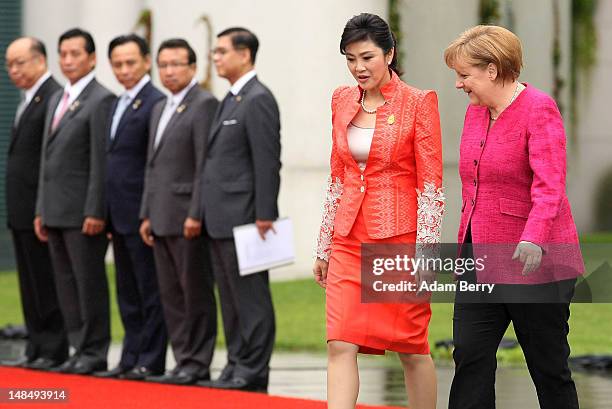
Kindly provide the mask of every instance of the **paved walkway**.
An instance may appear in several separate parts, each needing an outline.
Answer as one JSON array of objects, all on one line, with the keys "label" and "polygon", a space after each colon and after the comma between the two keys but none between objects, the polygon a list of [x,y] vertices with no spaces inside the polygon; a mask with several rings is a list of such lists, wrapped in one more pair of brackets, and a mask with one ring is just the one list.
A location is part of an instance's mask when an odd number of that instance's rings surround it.
[{"label": "paved walkway", "polygon": [[[269,393],[274,395],[325,400],[326,388],[326,358],[324,354],[276,352],[272,357]],[[362,356],[359,357],[361,387],[359,402],[365,404],[406,406],[406,401],[402,373],[399,363],[389,355],[387,358]],[[537,409],[538,405],[535,391],[527,370],[523,368],[511,368],[503,367],[497,371],[497,409]],[[582,409],[612,409],[612,376],[607,377],[580,373],[574,373]],[[438,385],[438,408],[447,408],[447,399],[453,374],[452,366],[448,364],[437,364]],[[23,349],[23,343],[0,341],[0,359],[6,359],[20,355]],[[217,350],[212,365],[213,379],[219,373],[225,362],[225,350]],[[118,363],[120,355],[120,344],[113,344],[109,354],[109,366],[113,367]],[[167,360],[167,368],[174,368],[174,361],[170,349]]]}]

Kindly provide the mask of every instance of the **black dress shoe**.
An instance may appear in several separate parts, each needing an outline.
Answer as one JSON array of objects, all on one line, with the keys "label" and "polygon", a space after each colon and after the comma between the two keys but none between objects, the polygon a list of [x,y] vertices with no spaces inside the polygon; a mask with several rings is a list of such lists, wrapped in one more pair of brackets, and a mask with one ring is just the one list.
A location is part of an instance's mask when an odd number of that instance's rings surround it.
[{"label": "black dress shoe", "polygon": [[233,377],[233,373],[234,367],[232,366],[225,366],[217,379],[217,381],[230,381]]},{"label": "black dress shoe", "polygon": [[47,371],[58,366],[61,363],[52,359],[43,357],[40,357],[25,365],[25,367],[31,369]]},{"label": "black dress shoe", "polygon": [[98,371],[106,371],[107,365],[105,361],[94,363],[79,359],[75,363],[69,370],[67,373],[75,374],[80,375],[88,375]]},{"label": "black dress shoe", "polygon": [[126,372],[121,375],[121,379],[132,380],[144,380],[149,377],[159,376],[163,375],[163,371],[155,371],[149,368],[142,366],[144,367],[138,367]]},{"label": "black dress shoe", "polygon": [[119,365],[114,368],[110,370],[106,371],[98,371],[93,373],[94,376],[102,378],[119,378],[123,375],[131,370],[131,368],[124,368]]},{"label": "black dress shoe", "polygon": [[267,393],[267,385],[263,385],[256,382],[249,382],[245,379],[240,377],[235,377],[228,381],[219,381],[219,380],[212,382],[210,386],[214,388],[220,389],[231,390],[237,390]]},{"label": "black dress shoe", "polygon": [[165,375],[157,376],[151,376],[144,378],[148,381],[166,384],[183,385],[194,385],[200,379],[198,375],[193,373],[188,372],[184,370],[179,370],[177,371],[173,371]]},{"label": "black dress shoe", "polygon": [[52,372],[65,373],[72,373],[70,372],[75,364],[78,360],[78,356],[73,356],[68,359],[62,363],[57,366],[51,368],[48,370]]}]

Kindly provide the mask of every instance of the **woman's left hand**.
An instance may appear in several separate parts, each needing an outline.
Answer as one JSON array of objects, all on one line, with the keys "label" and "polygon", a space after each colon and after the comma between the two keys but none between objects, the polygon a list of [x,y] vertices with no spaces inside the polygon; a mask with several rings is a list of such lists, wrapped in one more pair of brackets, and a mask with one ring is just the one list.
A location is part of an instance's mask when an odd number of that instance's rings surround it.
[{"label": "woman's left hand", "polygon": [[516,249],[512,258],[514,260],[518,258],[524,265],[522,273],[525,276],[536,270],[540,265],[542,257],[542,249],[537,245],[526,241],[522,241],[517,245]]},{"label": "woman's left hand", "polygon": [[417,286],[417,296],[418,296],[429,291],[422,291],[421,288],[422,283],[426,282],[428,286],[434,282],[436,274],[435,271],[426,269],[420,267],[416,269],[415,275],[415,279]]}]

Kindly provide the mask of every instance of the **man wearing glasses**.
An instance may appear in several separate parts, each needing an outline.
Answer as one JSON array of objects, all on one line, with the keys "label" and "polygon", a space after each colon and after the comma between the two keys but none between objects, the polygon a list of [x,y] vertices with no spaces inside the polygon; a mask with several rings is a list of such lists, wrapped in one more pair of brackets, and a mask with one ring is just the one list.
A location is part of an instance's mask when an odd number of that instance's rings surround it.
[{"label": "man wearing glasses", "polygon": [[194,77],[196,70],[196,56],[190,45],[183,39],[169,39],[160,44],[157,56],[157,62],[161,83],[172,94],[159,102],[152,111],[144,190],[140,216],[143,221],[140,228],[141,237],[153,250],[167,330],[177,366],[167,375],[146,377],[151,381],[175,384],[193,384],[200,380],[210,379],[210,368],[216,337],[216,307],[213,289],[214,281],[206,243],[202,234],[201,193],[201,176],[209,129],[219,102],[213,95],[199,87]]},{"label": "man wearing glasses", "polygon": [[44,370],[54,367],[65,361],[68,356],[68,343],[58,302],[52,268],[47,244],[38,240],[33,227],[43,134],[46,111],[51,95],[61,88],[48,71],[45,45],[35,38],[23,37],[12,42],[6,50],[6,68],[10,78],[17,88],[22,90],[21,101],[17,108],[11,131],[10,147],[8,152],[6,176],[7,221],[13,237],[17,266],[24,319],[28,334],[25,359],[12,363],[15,365]]},{"label": "man wearing glasses", "polygon": [[219,291],[225,335],[228,347],[227,363],[218,379],[204,385],[225,389],[249,390],[263,392],[268,391],[269,365],[275,337],[275,320],[267,270],[241,277],[239,273],[232,228],[252,222],[256,225],[262,238],[267,234],[273,234],[273,223],[278,217],[277,201],[280,183],[280,116],[276,100],[268,88],[259,81],[255,71],[255,63],[259,42],[254,33],[242,27],[232,27],[218,34],[213,59],[218,75],[229,82],[230,89],[215,117],[207,147],[208,151],[204,172],[204,188],[203,203],[206,232],[211,236],[212,263]]}]

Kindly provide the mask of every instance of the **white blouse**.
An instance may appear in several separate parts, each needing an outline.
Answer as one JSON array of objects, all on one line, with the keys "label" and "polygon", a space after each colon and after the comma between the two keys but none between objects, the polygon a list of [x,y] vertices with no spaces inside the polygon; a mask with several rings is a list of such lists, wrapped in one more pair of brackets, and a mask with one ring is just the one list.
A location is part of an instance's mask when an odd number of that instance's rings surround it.
[{"label": "white blouse", "polygon": [[374,133],[374,128],[363,128],[356,126],[351,123],[348,127],[347,132],[347,138],[349,149],[354,159],[362,171],[365,169]]}]

